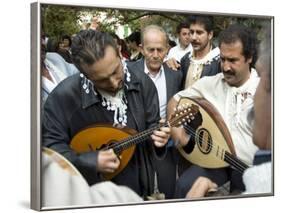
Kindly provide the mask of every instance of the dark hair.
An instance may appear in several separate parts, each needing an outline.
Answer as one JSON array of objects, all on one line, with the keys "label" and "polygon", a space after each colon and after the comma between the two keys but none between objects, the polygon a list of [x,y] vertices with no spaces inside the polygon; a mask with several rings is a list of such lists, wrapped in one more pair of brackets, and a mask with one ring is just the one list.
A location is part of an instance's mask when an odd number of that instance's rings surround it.
[{"label": "dark hair", "polygon": [[200,24],[204,25],[204,29],[209,33],[214,30],[214,21],[212,16],[206,16],[205,16],[194,15],[190,16],[188,20],[189,24],[189,26],[192,24]]},{"label": "dark hair", "polygon": [[59,48],[59,44],[57,40],[58,39],[53,38],[49,38],[46,45],[46,52],[57,52]]},{"label": "dark hair", "polygon": [[176,42],[170,39],[169,38],[168,44],[169,42],[169,45],[171,48],[177,45]]},{"label": "dark hair", "polygon": [[109,46],[113,47],[116,52],[116,55],[119,55],[117,47],[115,42],[112,37],[109,34],[102,32],[90,29],[88,30],[83,30],[78,33],[73,39],[72,46],[71,45],[72,55],[72,60],[75,65],[79,70],[83,72],[81,65],[84,64],[90,65],[103,58],[105,54],[105,49]]},{"label": "dark hair", "polygon": [[62,40],[66,39],[70,42],[69,43],[70,48],[72,44],[72,40],[70,36],[68,35],[63,35],[62,38]]},{"label": "dark hair", "polygon": [[181,29],[186,28],[188,28],[189,30],[190,24],[187,22],[183,22],[179,23],[179,24],[176,29],[177,34],[180,34],[181,30]]},{"label": "dark hair", "polygon": [[117,44],[121,46],[121,41],[120,37],[116,34],[114,33],[110,33],[110,35],[114,38],[112,39],[116,39],[117,43]]},{"label": "dark hair", "polygon": [[137,45],[140,45],[141,43],[141,33],[138,31],[132,33],[125,39],[128,41],[132,42],[136,42]]},{"label": "dark hair", "polygon": [[234,24],[232,25],[231,25],[226,29],[220,33],[219,38],[219,47],[221,47],[221,44],[224,43],[229,44],[234,43],[237,41],[241,41],[241,42],[243,46],[243,51],[242,53],[245,58],[248,59],[252,57],[252,61],[250,65],[250,67],[255,67],[255,64],[257,59],[258,53],[257,49],[258,43],[256,35],[253,30],[243,25],[238,24]]}]

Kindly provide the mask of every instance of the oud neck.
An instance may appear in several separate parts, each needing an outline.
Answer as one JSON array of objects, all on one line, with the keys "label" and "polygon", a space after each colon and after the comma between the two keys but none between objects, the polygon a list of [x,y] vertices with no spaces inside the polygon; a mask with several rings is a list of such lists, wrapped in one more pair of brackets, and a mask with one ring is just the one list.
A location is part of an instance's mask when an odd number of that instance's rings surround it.
[{"label": "oud neck", "polygon": [[113,151],[118,155],[119,154],[123,151],[131,147],[148,139],[153,133],[153,131],[158,130],[162,127],[167,126],[168,126],[168,123],[166,122],[157,125],[149,129],[135,135],[127,138],[126,139],[121,141],[113,147]]},{"label": "oud neck", "polygon": [[243,174],[246,169],[250,167],[249,166],[239,159],[230,153],[226,151],[225,150],[224,161],[226,162],[236,169],[236,170],[242,174]]}]

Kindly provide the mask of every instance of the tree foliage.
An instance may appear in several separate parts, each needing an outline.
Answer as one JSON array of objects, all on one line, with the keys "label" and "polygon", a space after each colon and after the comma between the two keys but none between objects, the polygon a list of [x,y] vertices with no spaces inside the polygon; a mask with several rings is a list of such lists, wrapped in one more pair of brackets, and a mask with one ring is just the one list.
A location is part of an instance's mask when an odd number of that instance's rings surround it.
[{"label": "tree foliage", "polygon": [[80,12],[77,8],[73,7],[60,6],[50,5],[45,6],[47,7],[42,7],[42,28],[43,32],[49,36],[54,38],[59,39],[65,34],[70,35],[75,34],[78,30],[79,32],[80,27],[77,22],[80,20]]},{"label": "tree foliage", "polygon": [[[48,36],[60,39],[63,34],[73,35],[85,27],[85,17],[97,17],[100,21],[99,26],[101,31],[115,32],[118,26],[126,26],[133,31],[141,30],[145,26],[149,24],[156,24],[162,26],[170,36],[175,36],[175,31],[177,24],[187,19],[190,14],[189,14],[153,11],[132,10],[100,8],[91,8],[67,6],[51,5],[45,5],[42,9],[42,26],[43,30]],[[270,23],[269,19],[256,18],[220,15],[215,15],[214,18],[215,23],[214,34],[216,38],[220,31],[226,28],[229,24],[239,22],[237,23],[242,23],[254,29],[257,33],[259,38],[262,39],[266,33],[265,34],[263,26]],[[86,22],[90,22],[92,20],[87,20]]]}]

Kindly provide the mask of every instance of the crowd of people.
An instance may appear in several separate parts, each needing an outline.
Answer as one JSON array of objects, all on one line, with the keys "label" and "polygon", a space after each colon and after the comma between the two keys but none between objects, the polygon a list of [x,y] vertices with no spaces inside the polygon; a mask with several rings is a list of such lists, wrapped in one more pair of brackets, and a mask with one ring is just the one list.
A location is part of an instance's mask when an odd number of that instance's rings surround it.
[{"label": "crowd of people", "polygon": [[[272,193],[271,145],[271,83],[270,44],[260,54],[256,34],[253,30],[241,24],[232,24],[220,32],[218,38],[218,46],[214,46],[214,22],[212,16],[192,15],[187,21],[178,25],[176,33],[178,38],[177,46],[171,47],[169,36],[161,26],[151,25],[131,34],[127,39],[123,40],[116,35],[91,29],[79,31],[73,38],[67,36],[63,37],[61,46],[50,39],[46,42],[42,42],[41,53],[42,93],[42,146],[54,151],[77,170],[83,184],[66,188],[87,188],[86,202],[97,203],[95,197],[102,196],[104,204],[115,202],[137,202],[145,200],[173,199],[177,198],[192,199],[210,195],[209,191],[216,191],[228,183],[229,187],[228,194],[240,193]],[[196,132],[202,122],[183,123],[179,126],[173,126],[171,120],[181,108],[178,103],[183,98],[202,98],[208,101],[220,114],[232,138],[235,156],[250,168],[241,173],[232,167],[216,168],[208,168],[187,162],[178,151],[179,147],[191,152],[197,139]],[[116,152],[115,144],[104,149],[89,149],[83,152],[76,151],[71,144],[72,139],[81,131],[92,126],[100,126],[105,124],[124,132],[131,130],[144,134],[150,131],[149,136],[136,144],[131,157],[124,169],[105,182],[105,177],[116,172],[123,162],[122,153]],[[54,170],[46,169],[44,181],[47,184],[44,203],[49,204],[64,205],[65,201],[49,193],[52,187],[66,189],[62,186],[64,181],[55,178],[49,173],[61,171],[64,178],[72,177],[70,173],[62,168]],[[257,179],[254,175],[262,170],[265,175],[262,188],[252,184]],[[264,156],[262,165],[254,166],[256,156]],[[43,152],[46,162],[44,168],[49,168],[50,162],[47,155]],[[68,200],[67,205],[77,204]],[[112,198],[112,192],[119,193]],[[102,188],[96,187],[103,183]],[[105,145],[111,141],[104,141]]]}]

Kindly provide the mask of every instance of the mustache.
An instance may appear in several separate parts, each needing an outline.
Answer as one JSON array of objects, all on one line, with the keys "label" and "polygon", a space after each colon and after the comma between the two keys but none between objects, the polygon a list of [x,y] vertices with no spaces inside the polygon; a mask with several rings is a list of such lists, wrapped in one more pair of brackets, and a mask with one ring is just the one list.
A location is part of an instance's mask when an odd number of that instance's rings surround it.
[{"label": "mustache", "polygon": [[223,70],[222,70],[222,71],[224,75],[232,76],[236,75],[234,74],[236,73],[230,70],[225,71]]},{"label": "mustache", "polygon": [[200,43],[196,42],[191,42],[192,45],[200,45]]},{"label": "mustache", "polygon": [[160,59],[153,59],[151,60],[149,61],[151,62],[155,62],[162,63],[164,62]]}]

